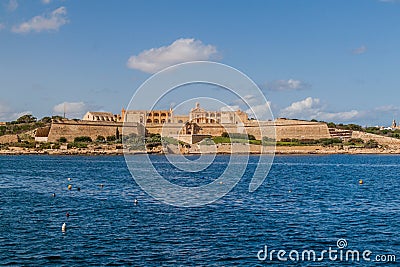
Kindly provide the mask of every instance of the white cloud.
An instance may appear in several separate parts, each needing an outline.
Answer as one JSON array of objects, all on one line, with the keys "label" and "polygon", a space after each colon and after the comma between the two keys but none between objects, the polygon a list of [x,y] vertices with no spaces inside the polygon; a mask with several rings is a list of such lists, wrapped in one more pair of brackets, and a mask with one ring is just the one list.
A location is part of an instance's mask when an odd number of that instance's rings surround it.
[{"label": "white cloud", "polygon": [[290,79],[286,80],[278,80],[266,83],[265,87],[269,90],[276,91],[281,91],[300,90],[307,89],[311,87],[311,85],[307,83],[300,80],[293,79]]},{"label": "white cloud", "polygon": [[248,114],[250,118],[255,118],[256,116],[258,120],[268,120],[273,119],[271,115],[272,115],[270,111],[272,106],[270,101],[266,101],[266,103],[264,98],[257,97],[254,95],[245,95],[242,99],[238,99],[232,102],[232,107],[238,107],[235,109],[239,109],[240,107]]},{"label": "white cloud", "polygon": [[26,22],[21,23],[20,25],[16,25],[12,27],[12,31],[16,33],[42,32],[43,31],[56,31],[62,26],[69,22],[66,16],[67,14],[67,9],[64,7],[60,7],[51,12],[51,13],[33,17],[33,18]]},{"label": "white cloud", "polygon": [[248,110],[247,108],[246,113],[252,118],[256,118],[256,116],[258,120],[271,120],[274,118],[270,115],[272,115],[270,111],[271,103],[270,101],[267,101],[267,103],[258,105],[252,105]]},{"label": "white cloud", "polygon": [[71,118],[81,118],[88,110],[89,112],[89,107],[86,103],[82,102],[63,102],[53,107],[53,111],[58,115],[63,115],[64,113],[64,109],[65,107],[66,117]]},{"label": "white cloud", "polygon": [[280,115],[282,117],[294,118],[299,119],[304,119],[308,120],[313,119],[329,121],[348,121],[356,119],[360,117],[362,113],[356,110],[347,111],[341,112],[329,112],[325,110],[326,108],[320,104],[320,100],[317,98],[307,97],[306,99],[296,102],[294,102],[289,106],[281,110]]},{"label": "white cloud", "polygon": [[14,110],[13,110],[6,104],[4,104],[0,103],[0,121],[11,121],[15,120],[20,117],[27,114],[32,114],[32,111],[28,111],[18,112]]},{"label": "white cloud", "polygon": [[164,46],[143,51],[137,55],[132,56],[128,59],[127,66],[132,69],[137,69],[149,73],[154,73],[172,65],[188,61],[205,60],[209,60],[213,56],[217,54],[216,46],[203,44],[202,41],[193,39],[178,39],[168,46]]},{"label": "white cloud", "polygon": [[8,11],[13,12],[11,11],[15,11],[18,7],[18,3],[17,0],[9,0],[9,1],[6,7]]},{"label": "white cloud", "polygon": [[48,4],[51,3],[51,0],[42,0],[41,2],[44,4]]},{"label": "white cloud", "polygon": [[226,106],[222,107],[221,106],[220,111],[235,111],[240,109],[241,108],[237,105],[228,105]]},{"label": "white cloud", "polygon": [[398,112],[400,109],[398,106],[392,105],[386,105],[384,106],[376,107],[375,110],[381,112]]},{"label": "white cloud", "polygon": [[357,48],[352,50],[352,53],[355,54],[362,54],[366,52],[367,51],[367,47],[364,45],[361,46]]}]

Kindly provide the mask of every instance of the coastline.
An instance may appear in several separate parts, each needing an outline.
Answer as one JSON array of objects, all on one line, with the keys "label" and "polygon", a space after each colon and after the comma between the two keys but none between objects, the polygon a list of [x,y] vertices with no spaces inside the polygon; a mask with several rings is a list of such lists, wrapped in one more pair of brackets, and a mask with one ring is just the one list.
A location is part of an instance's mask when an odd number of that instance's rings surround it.
[{"label": "coastline", "polygon": [[[276,147],[275,151],[262,152],[260,146],[250,146],[250,149],[236,152],[230,152],[230,146],[226,145],[218,148],[215,154],[224,155],[236,154],[267,155],[275,154],[276,155],[333,155],[338,154],[357,155],[362,154],[393,155],[400,154],[400,148],[345,148],[340,149],[336,147],[308,146],[287,146]],[[161,149],[144,152],[145,151],[126,151],[124,153],[123,149],[97,150],[91,149],[42,149],[44,150],[22,148],[22,149],[0,150],[0,155],[50,155],[61,156],[76,155],[99,156],[103,156],[122,155],[127,154],[131,155],[150,154],[156,155],[169,154],[200,155],[198,154],[214,154],[210,151],[191,150],[183,151],[180,153],[166,153]]]}]

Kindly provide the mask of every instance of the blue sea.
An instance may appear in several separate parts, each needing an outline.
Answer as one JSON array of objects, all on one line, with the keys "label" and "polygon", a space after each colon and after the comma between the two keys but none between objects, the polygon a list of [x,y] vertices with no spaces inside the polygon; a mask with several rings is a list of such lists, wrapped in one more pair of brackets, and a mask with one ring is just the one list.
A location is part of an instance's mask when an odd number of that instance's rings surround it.
[{"label": "blue sea", "polygon": [[[253,194],[247,190],[259,156],[251,156],[245,175],[230,193],[213,203],[202,207],[184,208],[167,205],[146,194],[135,182],[128,169],[123,156],[0,156],[0,265],[9,266],[237,266],[365,266],[400,266],[400,156],[380,155],[335,155],[323,156],[314,155],[310,156],[276,156],[271,170],[263,184]],[[206,175],[195,173],[179,173],[169,166],[165,156],[155,155],[150,158],[170,180],[176,184],[192,186],[211,182],[221,171],[221,167],[229,161],[229,155],[216,156],[215,161],[220,163],[219,168],[205,170]],[[323,250],[337,250],[336,259],[330,259],[326,253],[320,261],[300,258],[303,251],[314,250],[319,258]],[[340,253],[349,250],[360,251],[360,261],[340,259]],[[366,261],[362,257],[363,251],[370,251]],[[64,222],[68,229],[63,233],[60,228]],[[298,260],[295,253],[290,251],[298,251],[300,255]],[[391,255],[397,256],[395,263]]]}]

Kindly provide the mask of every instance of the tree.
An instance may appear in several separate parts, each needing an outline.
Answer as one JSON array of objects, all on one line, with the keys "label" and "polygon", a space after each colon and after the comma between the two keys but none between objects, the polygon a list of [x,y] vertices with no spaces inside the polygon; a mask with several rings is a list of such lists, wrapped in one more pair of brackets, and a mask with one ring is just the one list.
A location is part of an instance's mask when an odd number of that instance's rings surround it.
[{"label": "tree", "polygon": [[118,127],[116,129],[116,136],[115,134],[116,139],[120,139],[120,135]]},{"label": "tree", "polygon": [[116,136],[114,135],[110,136],[107,136],[106,139],[108,142],[115,141],[116,140]]},{"label": "tree", "polygon": [[380,145],[379,144],[376,140],[372,139],[371,139],[366,142],[364,147],[367,148],[376,148]]},{"label": "tree", "polygon": [[74,140],[75,144],[77,142],[92,142],[92,141],[91,137],[87,136],[81,136],[74,138]]},{"label": "tree", "polygon": [[103,142],[105,141],[105,137],[100,135],[98,137],[97,135],[96,141]]},{"label": "tree", "polygon": [[336,128],[336,124],[332,122],[328,122],[330,123],[327,123],[328,128]]},{"label": "tree", "polygon": [[47,117],[44,117],[38,121],[45,123],[51,123],[52,120],[51,117],[45,116]]},{"label": "tree", "polygon": [[64,137],[60,137],[58,140],[58,142],[62,143],[66,143],[67,141],[68,140]]},{"label": "tree", "polygon": [[15,121],[18,123],[32,123],[37,121],[37,118],[30,114],[25,114],[27,115],[24,115],[20,117]]},{"label": "tree", "polygon": [[65,119],[61,116],[58,115],[50,117],[53,119],[51,120],[61,120]]}]

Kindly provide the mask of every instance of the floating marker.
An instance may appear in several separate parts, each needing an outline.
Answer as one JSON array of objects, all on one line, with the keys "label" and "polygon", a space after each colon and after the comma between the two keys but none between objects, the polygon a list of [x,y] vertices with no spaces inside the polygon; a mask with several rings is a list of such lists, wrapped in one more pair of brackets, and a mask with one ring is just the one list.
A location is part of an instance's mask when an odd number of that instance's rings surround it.
[{"label": "floating marker", "polygon": [[79,186],[77,189],[77,191],[80,191],[81,190]]},{"label": "floating marker", "polygon": [[68,181],[71,181],[71,178],[68,178]]},{"label": "floating marker", "polygon": [[100,184],[100,187],[103,188],[104,186],[104,184]]},{"label": "floating marker", "polygon": [[364,183],[362,179],[360,179],[359,182],[360,185]]},{"label": "floating marker", "polygon": [[134,205],[137,205],[138,204],[138,200],[136,198],[134,201]]},{"label": "floating marker", "polygon": [[55,197],[57,195],[54,193],[53,192],[52,197]]},{"label": "floating marker", "polygon": [[70,216],[69,212],[66,212],[66,217],[68,218]]},{"label": "floating marker", "polygon": [[72,189],[72,185],[68,185],[68,190],[71,190]]},{"label": "floating marker", "polygon": [[63,223],[62,228],[62,232],[66,232],[66,227],[67,229],[66,224],[67,223]]}]

